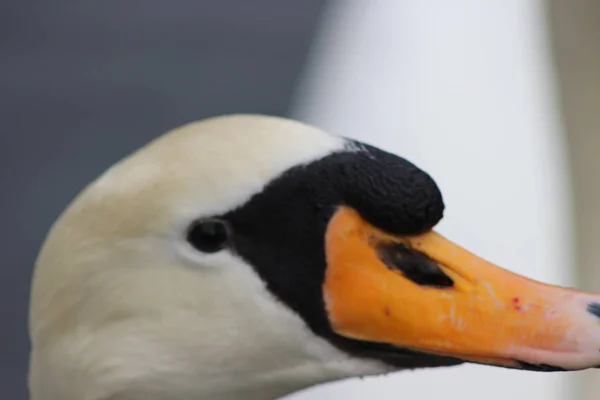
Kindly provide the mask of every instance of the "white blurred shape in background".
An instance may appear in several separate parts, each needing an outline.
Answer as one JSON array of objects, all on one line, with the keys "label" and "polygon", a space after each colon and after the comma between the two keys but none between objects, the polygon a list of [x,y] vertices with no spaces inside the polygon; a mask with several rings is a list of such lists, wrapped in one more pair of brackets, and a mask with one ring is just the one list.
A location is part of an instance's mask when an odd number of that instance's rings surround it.
[{"label": "white blurred shape in background", "polygon": [[[477,0],[340,0],[332,2],[324,17],[304,79],[299,88],[294,116],[334,133],[362,140],[405,157],[432,175],[442,190],[447,208],[444,219],[437,228],[441,233],[490,261],[536,279],[556,284],[571,285],[575,268],[572,248],[570,188],[561,127],[556,105],[553,76],[546,38],[543,2],[532,0],[481,1]],[[573,399],[572,375],[556,373],[547,374],[471,365],[414,372],[408,371],[389,376],[331,384],[288,397],[292,399],[431,399],[490,400]]]}]

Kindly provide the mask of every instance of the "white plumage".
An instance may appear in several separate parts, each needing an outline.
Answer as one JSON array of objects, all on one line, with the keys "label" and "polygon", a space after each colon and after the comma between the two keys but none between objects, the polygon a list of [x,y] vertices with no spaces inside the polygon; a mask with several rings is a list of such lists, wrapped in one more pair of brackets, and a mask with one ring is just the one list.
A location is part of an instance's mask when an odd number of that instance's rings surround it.
[{"label": "white plumage", "polygon": [[52,228],[37,262],[33,287],[30,322],[33,345],[29,385],[32,400],[55,400],[262,399],[273,398],[316,383],[349,376],[384,372],[390,368],[377,362],[354,360],[310,332],[300,317],[278,302],[246,263],[228,252],[201,256],[184,241],[184,232],[191,219],[227,211],[240,205],[286,169],[315,160],[342,148],[344,140],[297,122],[271,117],[238,115],[213,118],[184,126],[161,137],[108,170],[79,195]]}]

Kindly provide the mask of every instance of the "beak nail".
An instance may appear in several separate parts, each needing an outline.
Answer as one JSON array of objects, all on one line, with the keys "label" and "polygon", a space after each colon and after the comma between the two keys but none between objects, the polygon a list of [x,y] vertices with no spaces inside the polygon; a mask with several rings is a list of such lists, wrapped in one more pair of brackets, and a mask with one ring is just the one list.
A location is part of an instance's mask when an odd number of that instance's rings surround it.
[{"label": "beak nail", "polygon": [[587,307],[587,311],[593,315],[599,318],[600,318],[600,303],[592,302],[594,303],[590,303]]}]

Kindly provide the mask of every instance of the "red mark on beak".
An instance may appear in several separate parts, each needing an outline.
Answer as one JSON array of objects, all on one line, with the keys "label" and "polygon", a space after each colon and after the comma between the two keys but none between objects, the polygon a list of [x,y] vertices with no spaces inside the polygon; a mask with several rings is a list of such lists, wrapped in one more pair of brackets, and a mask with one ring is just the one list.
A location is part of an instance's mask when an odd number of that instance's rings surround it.
[{"label": "red mark on beak", "polygon": [[512,301],[515,305],[515,310],[520,311],[522,310],[522,307],[519,305],[520,299],[519,297],[515,297],[511,299],[513,300]]}]

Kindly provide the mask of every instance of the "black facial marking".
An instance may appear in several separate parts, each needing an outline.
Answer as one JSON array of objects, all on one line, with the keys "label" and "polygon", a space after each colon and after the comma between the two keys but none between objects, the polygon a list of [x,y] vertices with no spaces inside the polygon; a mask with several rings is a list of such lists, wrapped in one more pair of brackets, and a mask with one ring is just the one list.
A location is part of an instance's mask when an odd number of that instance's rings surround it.
[{"label": "black facial marking", "polygon": [[451,366],[463,363],[464,361],[451,357],[431,355],[410,349],[402,349],[386,343],[364,342],[359,342],[353,341],[352,345],[348,343],[339,346],[354,354],[360,354],[361,356],[379,359],[398,368],[421,368],[443,366]]},{"label": "black facial marking", "polygon": [[[398,234],[415,234],[428,230],[442,218],[444,208],[441,194],[431,177],[406,160],[367,145],[352,143],[352,147],[303,166],[292,168],[268,184],[264,189],[239,208],[220,217],[231,223],[233,234],[233,247],[239,256],[249,263],[265,281],[271,293],[302,317],[314,332],[340,348],[358,356],[366,356],[365,343],[339,336],[331,329],[326,313],[322,290],[326,266],[324,242],[327,225],[336,209],[344,205],[353,208],[368,222],[387,232]],[[401,367],[424,364],[428,366],[456,364],[461,362],[435,356],[419,355],[419,360],[395,353],[385,361]],[[438,282],[444,283],[441,277],[435,276]]]},{"label": "black facial marking", "polygon": [[454,281],[447,275],[443,271],[437,264],[424,254],[408,247],[402,243],[390,242],[377,244],[377,249],[380,260],[390,269],[400,271],[403,276],[417,284],[423,286],[429,286],[439,288],[453,287]]}]

